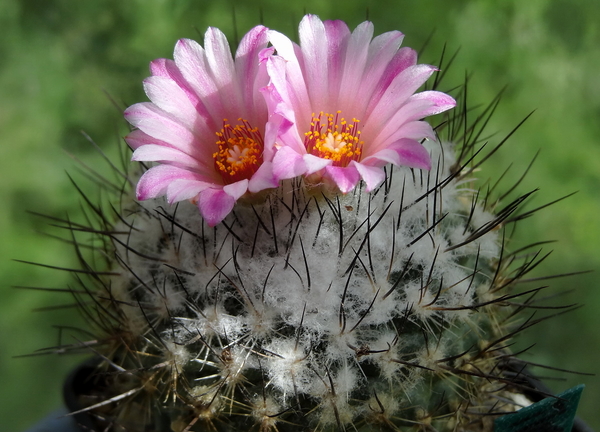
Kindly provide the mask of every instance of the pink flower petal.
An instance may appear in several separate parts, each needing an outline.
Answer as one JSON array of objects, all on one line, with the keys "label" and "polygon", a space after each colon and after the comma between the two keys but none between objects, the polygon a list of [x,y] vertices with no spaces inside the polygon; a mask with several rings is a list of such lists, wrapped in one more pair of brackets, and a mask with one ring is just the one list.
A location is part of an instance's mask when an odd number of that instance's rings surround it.
[{"label": "pink flower petal", "polygon": [[150,63],[150,70],[152,75],[169,78],[175,82],[186,94],[191,103],[196,109],[201,116],[208,117],[207,112],[202,102],[182,75],[175,62],[169,59],[156,59]]},{"label": "pink flower petal", "polygon": [[360,176],[366,185],[365,191],[370,192],[381,184],[385,179],[385,173],[380,167],[376,167],[360,164],[362,163],[352,162],[352,164],[356,169],[360,175]]},{"label": "pink flower petal", "polygon": [[319,105],[323,105],[327,102],[328,86],[328,57],[327,36],[323,22],[314,15],[306,15],[301,21],[299,27],[299,37],[301,44],[304,63],[304,78],[307,84],[308,93],[312,102]]},{"label": "pink flower petal", "polygon": [[194,134],[177,120],[167,113],[161,110],[153,104],[149,103],[138,103],[128,108],[125,112],[125,116],[127,121],[147,134],[171,145],[189,154],[193,154],[195,138]]},{"label": "pink flower petal", "polygon": [[352,190],[360,180],[360,175],[357,169],[354,165],[346,167],[336,167],[331,165],[324,168],[327,175],[336,185],[342,193],[346,193]]},{"label": "pink flower petal", "polygon": [[327,107],[339,97],[346,56],[347,46],[351,33],[348,27],[343,21],[337,20],[323,22],[327,36],[326,40],[327,44],[328,78],[328,89],[326,93],[326,99],[325,103]]},{"label": "pink flower petal", "polygon": [[388,147],[383,149],[366,158],[362,159],[360,163],[361,165],[377,167],[379,168],[383,166],[388,163],[399,166],[401,164],[401,160],[399,154],[394,150]]},{"label": "pink flower petal", "polygon": [[247,192],[248,188],[249,180],[245,179],[240,181],[230,184],[223,186],[223,191],[233,198],[235,200],[239,199],[243,195]]},{"label": "pink flower petal", "polygon": [[304,154],[303,158],[306,168],[305,175],[309,175],[318,171],[332,164],[334,162],[330,159],[327,159],[315,156],[311,154]]},{"label": "pink flower petal", "polygon": [[[379,145],[371,147],[369,152],[378,150],[388,143],[393,142],[401,138],[413,138],[419,140],[423,138],[436,139],[432,129],[423,128],[422,131],[426,134],[419,136],[415,136],[403,135],[403,130],[408,132],[407,125],[413,123],[417,123],[415,119],[420,118],[419,113],[431,109],[431,103],[427,100],[418,100],[414,101],[410,101],[399,109],[392,116],[384,126],[380,129],[379,134],[375,137],[369,137]],[[414,128],[409,130],[411,133],[415,132]],[[369,130],[365,130],[364,134],[368,134]]]},{"label": "pink flower petal", "polygon": [[405,166],[428,170],[431,168],[431,160],[428,151],[417,141],[409,139],[401,139],[390,146],[390,148],[397,152],[400,158],[400,164]]},{"label": "pink flower petal", "polygon": [[[213,79],[206,57],[204,49],[196,42],[188,39],[182,39],[177,42],[174,53],[175,64],[190,87],[199,98],[204,101],[204,105],[210,108],[213,118],[224,118],[224,110],[223,103],[219,96],[218,88]],[[215,129],[220,126],[217,121],[213,124],[209,124],[210,127]]]},{"label": "pink flower petal", "polygon": [[144,80],[144,90],[151,101],[159,108],[177,118],[189,129],[193,128],[198,114],[195,108],[192,104],[185,91],[174,81],[169,78],[153,76]]},{"label": "pink flower petal", "polygon": [[[305,80],[300,63],[296,54],[295,44],[285,36],[278,32],[270,30],[268,33],[269,40],[277,52],[277,56],[281,61],[273,63],[280,66],[284,66],[283,80],[277,80],[277,76],[272,75],[273,72],[279,72],[279,69],[271,69],[269,75],[278,91],[295,112],[303,112],[311,110],[311,105]],[[306,124],[310,123],[310,119],[306,119]],[[267,69],[269,72],[269,65]]]},{"label": "pink flower petal", "polygon": [[273,166],[272,162],[264,162],[259,168],[249,181],[248,187],[248,191],[253,193],[261,191],[265,189],[274,188],[278,186],[278,182],[275,178],[273,172]]},{"label": "pink flower petal", "polygon": [[[133,154],[131,160],[136,161],[144,161],[153,162],[170,163],[182,168],[187,168],[196,169],[200,166],[204,167],[207,172],[212,167],[205,166],[205,161],[201,161],[180,151],[180,150],[160,145],[148,144],[137,148]],[[214,181],[218,180],[218,178],[214,176]],[[213,163],[212,159],[209,163]]]},{"label": "pink flower petal", "polygon": [[224,34],[218,29],[213,27],[209,27],[205,34],[204,41],[207,63],[213,76],[213,83],[219,90],[230,85],[235,74],[235,67],[228,42]]},{"label": "pink flower petal", "polygon": [[[224,101],[227,100],[234,103],[239,106],[243,106],[237,79],[234,61],[232,57],[228,42],[224,34],[216,28],[210,27],[207,31],[204,39],[206,58],[212,79],[219,93],[219,99]],[[240,112],[240,117],[245,114]],[[229,119],[233,121],[238,119]],[[248,76],[247,80],[251,79]]]},{"label": "pink flower petal", "polygon": [[210,227],[213,227],[222,221],[232,210],[236,200],[222,189],[214,189],[210,188],[200,192],[198,200],[198,206],[200,213]]},{"label": "pink flower petal", "polygon": [[[250,114],[248,120],[252,123],[266,120],[263,118],[254,118],[253,114],[261,112],[256,106],[261,107],[264,103],[263,95],[259,93],[263,83],[268,81],[268,79],[262,51],[266,49],[267,43],[267,29],[262,26],[256,26],[247,33],[241,40],[236,53],[236,64],[237,82],[240,83],[240,90],[244,105],[249,109],[246,115]],[[255,76],[255,80],[250,78]]]},{"label": "pink flower petal", "polygon": [[[262,91],[265,97],[270,117],[278,116],[281,120],[281,129],[276,137],[278,142],[283,145],[291,147],[298,153],[305,153],[305,149],[302,141],[299,135],[299,129],[290,127],[297,122],[296,121],[294,106],[303,107],[296,104],[296,95],[288,92],[286,69],[287,62],[282,58],[278,56],[274,56],[267,59],[266,68],[272,83],[262,89]],[[268,137],[272,137],[271,133]]]},{"label": "pink flower petal", "polygon": [[169,78],[171,78],[168,65],[169,59],[160,58],[154,60],[150,62],[150,71],[153,76],[159,76]]},{"label": "pink flower petal", "polygon": [[142,175],[137,185],[136,192],[137,199],[144,200],[158,197],[165,194],[170,183],[179,179],[183,179],[197,181],[203,181],[199,177],[189,171],[172,165],[159,165],[151,168]]},{"label": "pink flower petal", "polygon": [[376,82],[377,84],[370,97],[366,93],[361,96],[369,99],[369,100],[365,113],[366,118],[370,116],[374,108],[380,103],[381,99],[394,79],[402,72],[409,67],[415,65],[417,60],[417,52],[410,48],[406,47],[398,50],[391,60],[386,66],[381,78]]},{"label": "pink flower petal", "polygon": [[431,75],[436,70],[433,66],[425,65],[415,65],[406,69],[399,74],[395,78],[389,86],[377,105],[370,114],[368,118],[364,120],[365,124],[369,121],[369,132],[374,129],[381,129],[389,120],[401,106],[405,104],[407,100]]},{"label": "pink flower petal", "polygon": [[368,22],[362,22],[352,33],[349,39],[343,69],[343,74],[338,101],[341,106],[353,106],[358,92],[356,91],[348,91],[348,89],[359,89],[363,82],[363,77],[367,64],[369,45],[372,38],[374,29],[372,23]]},{"label": "pink flower petal", "polygon": [[444,93],[436,91],[425,91],[416,94],[411,97],[411,100],[427,100],[431,102],[430,108],[422,111],[418,113],[416,118],[423,118],[432,115],[438,114],[442,112],[446,111],[456,106],[456,101],[450,96]]},{"label": "pink flower petal", "polygon": [[171,145],[163,141],[161,141],[149,135],[138,129],[132,131],[124,138],[128,145],[134,150],[144,145],[151,144],[156,144],[167,147],[171,147]]},{"label": "pink flower petal", "polygon": [[277,180],[293,178],[303,174],[306,172],[306,164],[302,156],[289,147],[285,146],[279,149],[278,149],[273,159],[273,174]]},{"label": "pink flower petal", "polygon": [[[404,35],[397,31],[391,31],[375,37],[369,46],[368,55],[366,62],[366,68],[363,74],[360,86],[357,89],[355,101],[363,101],[368,99],[374,103],[378,101],[386,87],[393,78],[392,76],[386,85],[382,77],[384,73],[390,66],[392,60],[396,54],[402,42]],[[357,116],[362,116],[364,112],[357,112]],[[369,115],[367,110],[363,115]],[[381,88],[377,91],[376,92],[376,88]]]},{"label": "pink flower petal", "polygon": [[389,138],[393,141],[402,138],[408,138],[416,140],[420,140],[424,138],[435,140],[436,136],[434,131],[430,124],[424,121],[412,121],[403,125]]},{"label": "pink flower petal", "polygon": [[[269,120],[265,127],[263,161],[271,161],[273,158],[277,139],[282,136],[293,126],[293,122],[287,119],[284,115],[280,114],[275,106],[272,113],[269,117]],[[265,93],[265,99],[272,99],[264,90],[267,88],[263,88],[263,93]]]},{"label": "pink flower petal", "polygon": [[374,37],[369,46],[369,51],[367,61],[367,71],[364,77],[374,80],[378,80],[383,72],[392,64],[392,60],[403,50],[399,50],[405,35],[398,31],[391,31]]},{"label": "pink flower petal", "polygon": [[172,204],[175,202],[196,198],[200,192],[210,187],[209,183],[199,181],[191,179],[186,179],[178,178],[169,183],[167,187],[166,194],[168,203]]}]

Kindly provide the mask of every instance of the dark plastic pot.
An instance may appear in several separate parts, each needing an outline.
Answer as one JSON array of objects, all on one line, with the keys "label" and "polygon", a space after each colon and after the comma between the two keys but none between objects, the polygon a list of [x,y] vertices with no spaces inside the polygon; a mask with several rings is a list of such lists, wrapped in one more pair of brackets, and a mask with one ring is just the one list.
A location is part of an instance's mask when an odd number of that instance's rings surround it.
[{"label": "dark plastic pot", "polygon": [[81,405],[79,396],[85,394],[91,394],[97,382],[93,378],[97,369],[98,361],[95,357],[76,367],[68,376],[63,387],[63,398],[67,408],[70,413],[75,413],[70,416],[79,427],[78,432],[83,431],[90,431],[101,430],[95,420],[86,412],[78,412],[86,407]]},{"label": "dark plastic pot", "polygon": [[63,399],[66,406],[53,412],[31,428],[25,432],[89,432],[99,430],[99,426],[87,412],[82,412],[75,414],[70,414],[79,411],[85,407],[80,404],[78,395],[87,394],[94,385],[92,378],[96,369],[98,363],[96,359],[91,359],[76,367],[68,376],[63,387]]}]

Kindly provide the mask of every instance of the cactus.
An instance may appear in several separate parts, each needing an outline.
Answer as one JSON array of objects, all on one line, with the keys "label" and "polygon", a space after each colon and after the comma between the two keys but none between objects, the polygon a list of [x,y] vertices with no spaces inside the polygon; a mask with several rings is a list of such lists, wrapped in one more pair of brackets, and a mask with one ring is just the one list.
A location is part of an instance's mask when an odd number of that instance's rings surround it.
[{"label": "cactus", "polygon": [[[493,419],[527,403],[520,373],[525,364],[510,352],[511,337],[540,320],[526,321],[520,316],[541,289],[519,290],[516,285],[542,259],[534,246],[510,252],[510,228],[532,213],[518,214],[529,193],[512,200],[476,180],[476,172],[488,157],[480,155],[480,137],[498,98],[477,116],[467,109],[465,88],[455,90],[458,107],[437,117],[436,138],[422,141],[431,169],[421,169],[419,162],[387,164],[377,185],[365,176],[346,189],[331,171],[274,176],[274,186],[244,191],[228,210],[214,216],[200,196],[171,205],[172,197],[136,201],[132,186],[143,173],[133,167],[123,177],[119,192],[106,206],[88,202],[88,224],[67,223],[70,230],[91,233],[91,239],[74,239],[83,268],[74,293],[95,337],[76,346],[92,350],[98,360],[90,391],[80,395],[81,411],[90,414],[99,430],[132,431],[325,431],[492,430]],[[224,121],[221,134],[240,138]],[[136,130],[128,138],[129,144],[142,140]],[[92,257],[81,251],[92,244]],[[144,195],[144,186],[138,186],[137,196]],[[129,116],[137,116],[135,106],[129,109]],[[142,160],[140,146],[133,157]],[[271,159],[277,172],[277,155]]]}]

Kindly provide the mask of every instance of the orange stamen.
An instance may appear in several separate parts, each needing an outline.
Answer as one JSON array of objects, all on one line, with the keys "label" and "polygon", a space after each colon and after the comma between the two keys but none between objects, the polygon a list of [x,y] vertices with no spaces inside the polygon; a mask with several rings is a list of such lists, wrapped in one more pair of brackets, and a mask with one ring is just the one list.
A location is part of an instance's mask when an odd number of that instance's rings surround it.
[{"label": "orange stamen", "polygon": [[248,121],[241,118],[238,119],[239,124],[233,126],[228,123],[227,119],[223,119],[223,127],[220,132],[216,132],[218,151],[213,154],[214,161],[216,170],[221,174],[225,184],[230,184],[241,180],[248,179],[255,173],[263,162],[263,153],[264,145],[262,135],[257,128],[252,128]]},{"label": "orange stamen", "polygon": [[[351,160],[359,161],[362,154],[362,147],[364,142],[360,140],[359,120],[353,118],[350,124],[342,117],[340,117],[341,111],[337,111],[335,115],[327,113],[320,112],[317,117],[313,112],[310,131],[305,133],[305,145],[307,152],[316,156],[332,160],[334,166],[347,167]],[[326,124],[320,121],[324,116],[326,120]]]}]

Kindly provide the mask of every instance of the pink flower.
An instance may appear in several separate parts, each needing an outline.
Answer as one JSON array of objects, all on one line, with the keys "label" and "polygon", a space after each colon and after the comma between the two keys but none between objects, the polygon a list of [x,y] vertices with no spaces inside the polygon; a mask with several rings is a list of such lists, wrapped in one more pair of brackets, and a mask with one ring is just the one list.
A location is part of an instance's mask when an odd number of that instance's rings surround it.
[{"label": "pink flower", "polygon": [[273,51],[267,48],[267,28],[258,25],[244,36],[233,59],[226,37],[219,29],[209,28],[205,35],[205,49],[193,40],[184,39],[177,41],[174,52],[174,60],[158,59],[150,63],[151,76],[144,81],[145,91],[151,102],[134,104],[125,111],[125,117],[136,129],[126,137],[127,143],[135,150],[131,160],[160,163],[145,172],[139,181],[136,191],[138,199],[143,200],[165,195],[169,203],[189,199],[196,203],[202,216],[210,226],[218,225],[231,211],[236,201],[248,192],[252,193],[277,186],[272,170],[273,145],[283,120],[275,114],[269,118],[266,101],[260,90],[269,83],[264,59]]},{"label": "pink flower", "polygon": [[305,175],[310,182],[333,183],[343,193],[352,190],[361,179],[365,181],[367,191],[371,191],[384,180],[383,166],[388,163],[430,170],[430,156],[420,142],[424,138],[435,140],[433,128],[422,118],[453,108],[456,103],[452,97],[437,91],[414,92],[437,70],[433,66],[416,64],[416,52],[409,48],[399,48],[404,36],[395,30],[373,38],[373,24],[364,21],[352,33],[342,21],[322,21],[315,15],[306,15],[299,25],[300,47],[281,33],[269,30],[269,39],[278,54],[268,58],[267,69],[272,82],[269,88],[272,112],[282,116],[295,125],[280,134],[278,141],[278,150],[273,160],[273,170],[277,180]]}]

